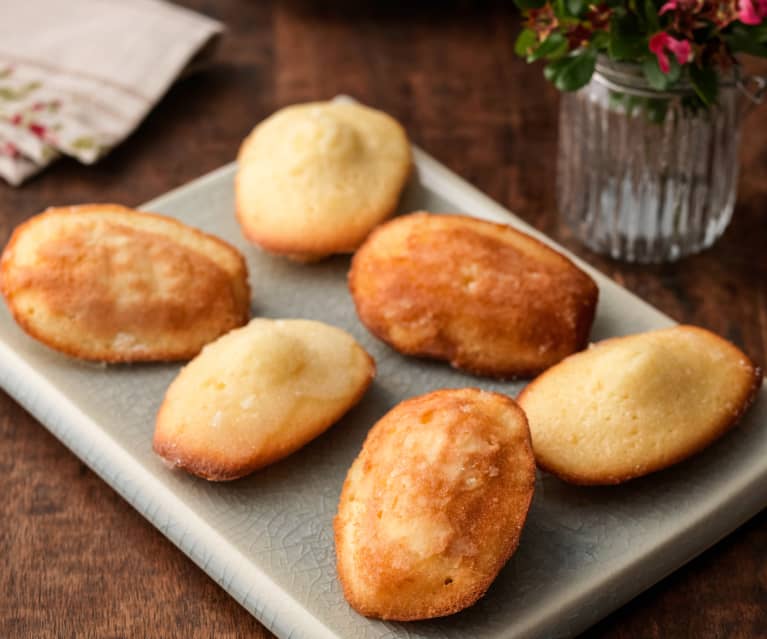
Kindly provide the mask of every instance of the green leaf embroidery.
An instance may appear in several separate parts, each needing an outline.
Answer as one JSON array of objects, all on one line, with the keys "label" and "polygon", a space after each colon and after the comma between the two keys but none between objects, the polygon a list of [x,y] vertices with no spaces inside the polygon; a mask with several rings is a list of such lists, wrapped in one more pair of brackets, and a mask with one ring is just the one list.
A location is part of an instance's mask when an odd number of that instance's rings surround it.
[{"label": "green leaf embroidery", "polygon": [[97,147],[95,140],[91,136],[81,136],[72,141],[69,146],[74,149],[81,150],[90,150]]},{"label": "green leaf embroidery", "polygon": [[30,82],[18,89],[14,89],[9,87],[0,87],[0,99],[8,101],[18,101],[26,98],[29,94],[38,89],[42,85],[38,82]]}]

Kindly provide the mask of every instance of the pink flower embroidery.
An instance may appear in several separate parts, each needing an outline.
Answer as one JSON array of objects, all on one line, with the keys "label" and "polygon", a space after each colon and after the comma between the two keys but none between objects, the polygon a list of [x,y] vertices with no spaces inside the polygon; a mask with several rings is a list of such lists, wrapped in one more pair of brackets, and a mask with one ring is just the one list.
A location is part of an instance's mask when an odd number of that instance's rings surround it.
[{"label": "pink flower embroidery", "polygon": [[692,60],[693,54],[691,45],[689,41],[674,38],[666,33],[660,32],[651,37],[649,41],[649,50],[656,55],[660,69],[664,73],[670,72],[670,63],[667,52],[673,53],[680,64],[684,64]]},{"label": "pink flower embroidery", "polygon": [[28,128],[32,134],[41,139],[45,139],[47,131],[46,127],[36,122],[32,122],[28,124]]},{"label": "pink flower embroidery", "polygon": [[767,0],[738,0],[738,16],[741,22],[750,25],[758,25],[762,23],[767,16]]},{"label": "pink flower embroidery", "polygon": [[17,147],[13,143],[9,142],[5,142],[0,149],[0,153],[13,158],[18,157],[20,153]]}]

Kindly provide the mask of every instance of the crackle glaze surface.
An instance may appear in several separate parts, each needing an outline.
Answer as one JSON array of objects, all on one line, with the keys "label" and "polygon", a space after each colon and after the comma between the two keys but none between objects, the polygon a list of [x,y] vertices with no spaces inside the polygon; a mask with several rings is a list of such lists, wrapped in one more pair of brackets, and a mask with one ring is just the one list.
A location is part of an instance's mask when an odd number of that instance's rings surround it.
[{"label": "crackle glaze surface", "polygon": [[[31,340],[15,325],[4,307],[0,311],[0,384],[245,607],[280,637],[441,638],[559,637],[576,634],[706,548],[767,505],[767,392],[763,386],[756,404],[741,425],[701,455],[667,471],[617,487],[593,489],[568,486],[547,475],[539,475],[534,500],[520,546],[485,597],[474,608],[445,619],[408,624],[371,621],[357,615],[345,602],[336,578],[331,524],[344,477],[371,425],[401,399],[445,387],[475,386],[516,396],[524,383],[495,382],[453,371],[443,364],[402,357],[372,337],[357,320],[346,285],[349,258],[341,257],[303,266],[259,252],[243,239],[233,215],[233,164],[140,208],[176,217],[235,244],[248,258],[253,295],[251,309],[253,316],[311,318],[347,329],[377,360],[378,376],[362,402],[328,432],[288,459],[235,483],[212,484],[167,468],[150,450],[155,414],[178,365],[97,366],[68,359]],[[426,155],[416,150],[417,169],[399,211],[420,209],[465,213],[530,229]],[[673,322],[600,274],[590,271],[600,287],[600,299],[592,340],[669,325]]]}]

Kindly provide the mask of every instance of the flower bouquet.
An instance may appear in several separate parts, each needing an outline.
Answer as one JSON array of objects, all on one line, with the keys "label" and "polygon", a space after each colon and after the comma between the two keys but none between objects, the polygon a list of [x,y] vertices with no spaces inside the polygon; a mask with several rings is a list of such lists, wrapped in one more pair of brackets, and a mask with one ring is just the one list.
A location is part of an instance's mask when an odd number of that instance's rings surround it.
[{"label": "flower bouquet", "polygon": [[591,80],[600,54],[613,62],[628,62],[637,64],[650,87],[658,91],[672,90],[680,84],[691,84],[695,97],[687,106],[709,106],[716,101],[721,76],[738,72],[736,54],[743,53],[767,57],[767,0],[601,0],[598,4],[585,0],[514,0],[524,13],[526,23],[516,42],[516,53],[531,62],[541,59],[548,60],[544,74],[559,90],[572,91],[582,88]]},{"label": "flower bouquet", "polygon": [[735,207],[738,172],[738,149],[744,97],[759,103],[767,85],[765,78],[748,78],[741,73],[737,55],[743,53],[767,57],[767,0],[514,0],[522,9],[526,23],[516,42],[516,53],[530,61],[547,60],[543,74],[564,93],[560,102],[559,147],[557,166],[557,195],[560,214],[577,238],[591,249],[618,259],[643,263],[675,260],[709,247],[724,232]]}]

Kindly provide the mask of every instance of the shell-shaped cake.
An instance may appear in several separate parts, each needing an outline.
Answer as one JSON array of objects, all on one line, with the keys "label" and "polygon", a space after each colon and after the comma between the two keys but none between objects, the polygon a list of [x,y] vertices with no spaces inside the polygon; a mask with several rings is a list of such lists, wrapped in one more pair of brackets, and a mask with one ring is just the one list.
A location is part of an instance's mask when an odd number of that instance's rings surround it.
[{"label": "shell-shaped cake", "polygon": [[28,333],[50,347],[77,358],[107,362],[125,362],[191,359],[205,344],[248,320],[250,298],[246,265],[240,253],[226,242],[167,217],[132,210],[115,204],[96,204],[48,209],[16,228],[0,259],[0,288],[17,323]]},{"label": "shell-shaped cake", "polygon": [[536,460],[541,467],[572,483],[583,484],[615,484],[665,468],[700,451],[734,425],[752,402],[761,383],[760,371],[737,347],[711,332],[692,326],[676,327],[606,340],[585,351],[569,357],[537,378],[525,388],[518,400],[529,420]]},{"label": "shell-shaped cake", "polygon": [[183,369],[168,389],[157,418],[153,449],[172,465],[204,478],[219,481],[235,479],[287,456],[323,432],[359,401],[375,375],[374,361],[349,334],[337,328],[317,321],[253,319],[247,326],[231,332],[209,345]]},{"label": "shell-shaped cake", "polygon": [[316,102],[285,107],[260,123],[244,141],[239,152],[236,191],[237,216],[246,237],[268,251],[303,261],[315,260],[334,253],[346,253],[354,251],[373,228],[394,212],[412,166],[410,147],[404,130],[396,120],[384,113],[358,104],[337,102]]},{"label": "shell-shaped cake", "polygon": [[532,376],[586,346],[597,303],[598,288],[591,278],[562,255],[529,236],[510,227],[460,215],[442,215],[420,212],[396,218],[375,230],[353,258],[348,282],[360,319],[373,334],[404,354],[444,359],[457,368],[484,375],[507,378]]},{"label": "shell-shaped cake", "polygon": [[535,471],[527,420],[515,402],[504,395],[473,389],[442,390],[404,401],[392,409],[372,428],[344,483],[335,524],[335,535],[338,573],[348,602],[361,614],[382,619],[411,620],[450,615],[475,603],[484,593],[518,545],[534,489]]}]

